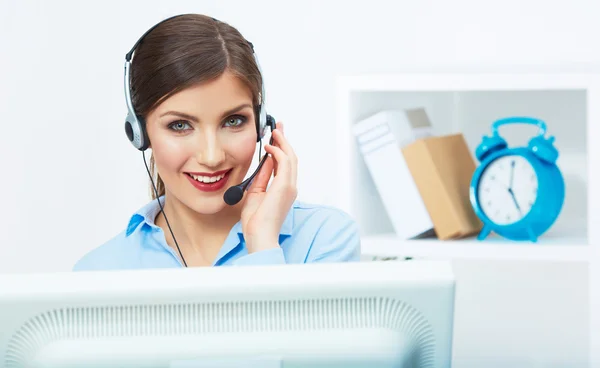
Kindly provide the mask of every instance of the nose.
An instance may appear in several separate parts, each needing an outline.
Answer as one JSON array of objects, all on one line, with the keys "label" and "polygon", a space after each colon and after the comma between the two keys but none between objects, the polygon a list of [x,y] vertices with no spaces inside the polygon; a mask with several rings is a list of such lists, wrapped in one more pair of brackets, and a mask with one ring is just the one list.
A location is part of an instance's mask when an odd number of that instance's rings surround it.
[{"label": "nose", "polygon": [[219,167],[225,160],[226,155],[222,146],[216,134],[207,132],[201,140],[200,145],[197,149],[196,159],[198,163],[204,166],[215,168]]}]

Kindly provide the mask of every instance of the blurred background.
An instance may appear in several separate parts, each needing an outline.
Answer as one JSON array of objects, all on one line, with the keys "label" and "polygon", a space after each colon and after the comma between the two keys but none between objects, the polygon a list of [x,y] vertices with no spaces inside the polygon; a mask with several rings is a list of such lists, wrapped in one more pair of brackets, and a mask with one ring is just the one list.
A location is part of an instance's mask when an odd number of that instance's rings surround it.
[{"label": "blurred background", "polygon": [[[358,120],[384,107],[401,107],[388,101],[402,96],[367,92],[354,96],[350,111],[341,111],[339,81],[346,76],[392,75],[399,73],[511,73],[596,73],[599,69],[600,4],[591,0],[551,1],[525,0],[483,1],[469,0],[371,1],[154,1],[0,0],[0,158],[2,199],[0,273],[68,271],[81,256],[123,230],[131,214],[150,200],[147,177],[141,154],[127,141],[123,127],[126,110],[123,92],[123,58],[141,34],[157,22],[176,13],[196,12],[210,15],[235,26],[255,47],[265,76],[268,112],[285,123],[287,136],[299,157],[298,187],[300,200],[342,207],[358,219],[365,237],[390,233],[391,226],[362,162],[354,150],[346,159],[339,143],[351,138],[348,130],[340,133],[340,114]],[[591,305],[599,305],[590,283],[600,286],[600,278],[589,272],[597,251],[582,254],[568,259],[498,257],[492,249],[482,257],[452,257],[458,282],[454,353],[455,367],[587,367],[594,360],[593,346],[600,346],[590,332],[600,330],[598,318],[591,315]],[[463,132],[471,151],[488,130],[493,115],[485,115],[499,106],[528,107],[557,120],[552,130],[569,160],[565,171],[576,176],[577,207],[572,207],[567,227],[581,215],[586,229],[588,220],[587,174],[593,158],[588,153],[587,105],[599,103],[580,91],[536,92],[523,97],[512,93],[455,94],[451,91],[446,96],[419,96],[422,106],[437,100],[431,113],[432,124],[440,133]],[[346,166],[355,165],[361,177],[345,175]],[[591,244],[594,236],[581,233],[572,236]],[[444,113],[465,118],[444,122]],[[365,238],[365,243],[372,244],[375,238]],[[364,215],[371,210],[378,216]]]}]

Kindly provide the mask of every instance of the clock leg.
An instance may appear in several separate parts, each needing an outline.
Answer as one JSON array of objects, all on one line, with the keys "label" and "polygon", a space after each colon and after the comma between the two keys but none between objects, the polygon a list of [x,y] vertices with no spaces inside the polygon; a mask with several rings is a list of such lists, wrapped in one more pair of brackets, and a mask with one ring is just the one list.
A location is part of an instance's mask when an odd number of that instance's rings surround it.
[{"label": "clock leg", "polygon": [[531,242],[537,242],[537,237],[534,232],[532,228],[530,227],[528,227],[527,230],[528,235]]},{"label": "clock leg", "polygon": [[489,235],[491,231],[491,227],[484,225],[477,237],[478,240],[483,240]]}]

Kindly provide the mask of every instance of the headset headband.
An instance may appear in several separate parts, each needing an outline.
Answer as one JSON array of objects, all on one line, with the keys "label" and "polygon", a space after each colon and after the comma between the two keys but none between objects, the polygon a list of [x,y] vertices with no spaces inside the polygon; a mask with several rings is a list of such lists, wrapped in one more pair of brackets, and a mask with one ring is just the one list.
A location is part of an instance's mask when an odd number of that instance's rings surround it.
[{"label": "headset headband", "polygon": [[[131,95],[130,80],[130,72],[131,60],[135,51],[144,38],[158,26],[172,19],[182,16],[192,14],[178,14],[165,19],[157,23],[149,29],[138,39],[130,50],[125,56],[125,71],[124,75],[125,79],[125,91],[127,107],[134,115],[134,110]],[[262,79],[261,88],[261,92],[259,108],[259,115],[258,117],[260,130],[265,130],[266,120],[267,118],[264,100],[265,98],[265,85],[263,72],[255,52],[252,42],[245,40],[251,49],[258,69]],[[262,135],[265,132],[260,131],[258,135]],[[218,22],[217,18],[211,17],[216,22]]]},{"label": "headset headband", "polygon": [[[143,119],[137,116],[134,109],[131,95],[130,76],[131,60],[135,51],[144,38],[159,25],[171,19],[184,15],[186,14],[179,14],[168,18],[159,22],[146,31],[136,42],[131,49],[125,56],[125,79],[124,83],[126,100],[128,112],[125,122],[125,131],[130,142],[139,150],[143,153],[149,146],[149,140]],[[265,102],[265,87],[264,78],[261,67],[255,52],[253,44],[249,41],[245,40],[251,48],[255,61],[257,67],[262,80],[260,101],[256,115],[257,142],[261,142],[267,127],[270,127],[272,132],[276,128],[276,123],[274,118],[266,113]],[[244,192],[262,167],[269,155],[265,155],[252,175],[241,183],[230,187],[224,194],[224,200],[228,205],[233,205],[239,202],[242,198]],[[148,173],[153,184],[153,188],[158,201],[158,192],[152,180],[152,176],[146,165]],[[273,137],[271,135],[271,145],[273,141]],[[220,22],[216,19],[212,18],[216,22]],[[176,244],[177,242],[171,231]]]}]

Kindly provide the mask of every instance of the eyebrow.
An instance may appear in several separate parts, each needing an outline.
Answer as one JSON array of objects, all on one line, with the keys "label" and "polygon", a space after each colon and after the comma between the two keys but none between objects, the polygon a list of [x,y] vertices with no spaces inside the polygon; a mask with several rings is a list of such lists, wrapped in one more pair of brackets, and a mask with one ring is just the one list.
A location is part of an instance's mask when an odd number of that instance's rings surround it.
[{"label": "eyebrow", "polygon": [[[172,115],[177,116],[196,123],[199,122],[197,118],[191,115],[182,112],[174,111],[168,111],[160,115],[161,118],[167,115]],[[222,114],[223,118],[228,116],[245,108],[252,108],[252,104],[245,103],[238,106],[228,110]]]}]

